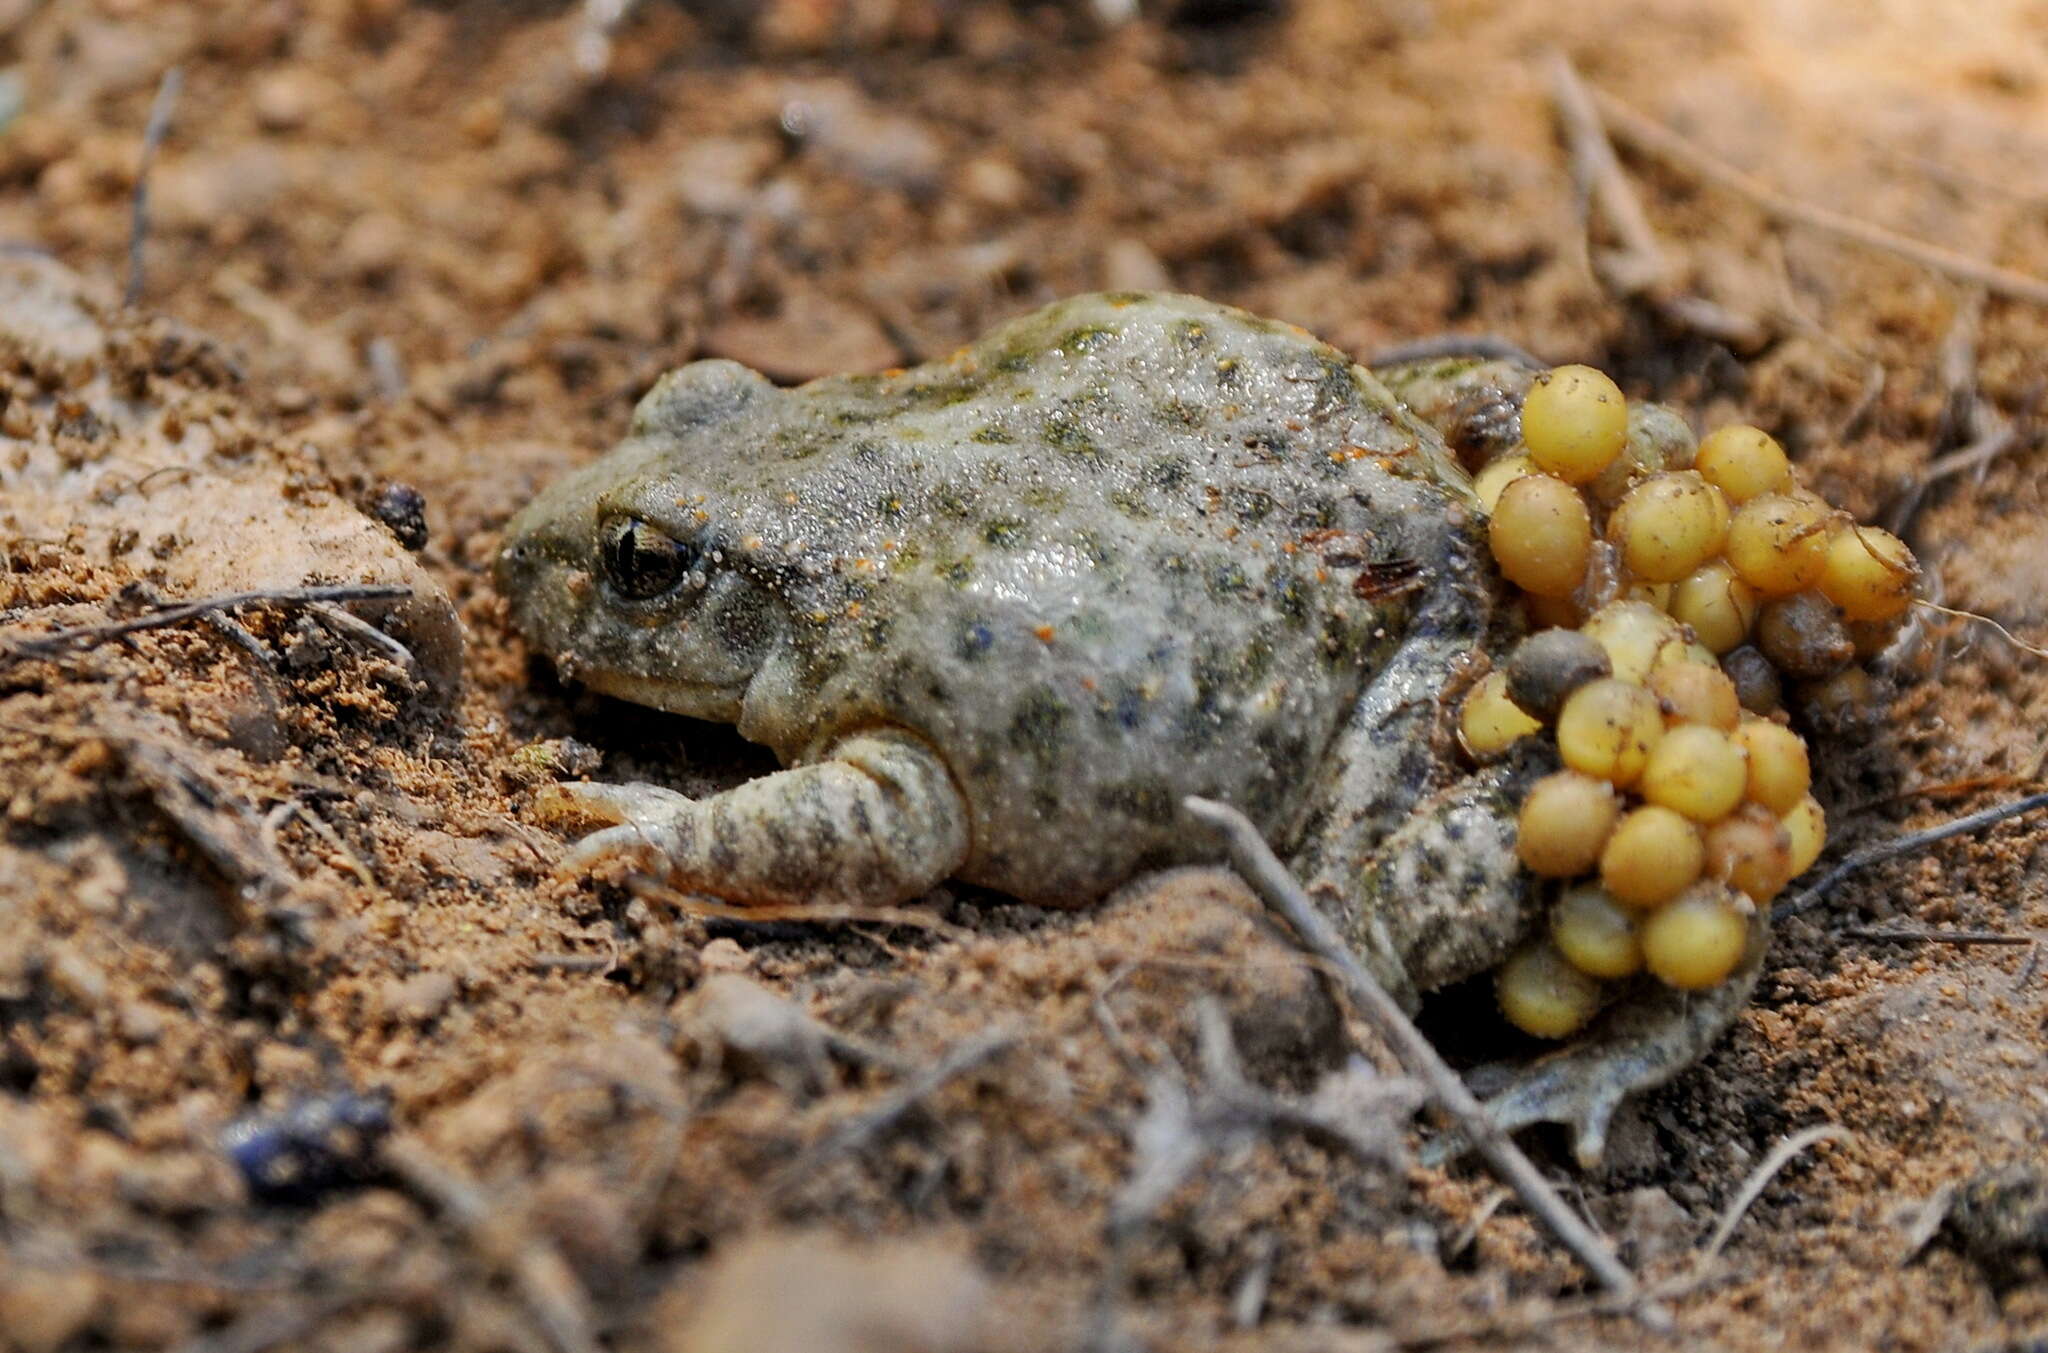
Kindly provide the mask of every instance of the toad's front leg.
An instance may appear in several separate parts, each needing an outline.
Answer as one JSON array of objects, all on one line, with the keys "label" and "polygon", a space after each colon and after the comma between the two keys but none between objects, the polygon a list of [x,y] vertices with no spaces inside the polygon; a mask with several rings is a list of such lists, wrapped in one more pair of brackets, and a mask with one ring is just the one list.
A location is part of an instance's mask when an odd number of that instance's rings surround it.
[{"label": "toad's front leg", "polygon": [[542,810],[557,816],[592,817],[617,824],[592,833],[563,856],[560,872],[580,875],[617,858],[678,888],[708,893],[742,904],[887,904],[915,897],[958,870],[968,858],[969,810],[945,765],[929,745],[905,732],[875,729],[830,744],[819,760],[771,774],[699,801],[652,785],[565,784],[554,787]]}]

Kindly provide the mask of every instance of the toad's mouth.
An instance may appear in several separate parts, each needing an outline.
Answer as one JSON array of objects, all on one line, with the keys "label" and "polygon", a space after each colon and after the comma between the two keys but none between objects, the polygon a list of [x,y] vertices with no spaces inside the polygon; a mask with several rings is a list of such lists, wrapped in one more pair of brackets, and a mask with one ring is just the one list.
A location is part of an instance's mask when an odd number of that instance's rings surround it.
[{"label": "toad's mouth", "polygon": [[692,718],[730,724],[738,723],[748,682],[715,683],[651,677],[615,671],[582,670],[575,673],[575,678],[589,689],[608,696]]}]

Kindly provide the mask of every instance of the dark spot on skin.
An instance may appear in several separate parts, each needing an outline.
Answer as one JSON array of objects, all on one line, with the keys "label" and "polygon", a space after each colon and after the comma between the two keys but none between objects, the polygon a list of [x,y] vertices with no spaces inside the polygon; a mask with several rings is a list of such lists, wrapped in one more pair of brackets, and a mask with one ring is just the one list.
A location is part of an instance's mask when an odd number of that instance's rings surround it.
[{"label": "dark spot on skin", "polygon": [[1017,517],[1002,517],[991,519],[985,523],[982,532],[984,540],[991,545],[1001,548],[1013,548],[1023,543],[1029,522],[1025,519]]},{"label": "dark spot on skin", "polygon": [[971,661],[981,659],[994,645],[994,634],[987,624],[976,621],[968,624],[960,634],[956,649],[961,658]]},{"label": "dark spot on skin", "polygon": [[1199,351],[1207,347],[1210,341],[1209,331],[1206,325],[1197,320],[1185,319],[1176,323],[1172,330],[1174,340],[1180,346],[1189,351]]},{"label": "dark spot on skin", "polygon": [[1160,777],[1139,777],[1133,779],[1100,787],[1095,794],[1096,803],[1106,811],[1158,826],[1169,825],[1175,818],[1177,797],[1171,785]]},{"label": "dark spot on skin", "polygon": [[1155,409],[1156,418],[1162,423],[1191,430],[1201,427],[1206,420],[1206,410],[1177,398],[1165,401]]},{"label": "dark spot on skin", "polygon": [[1287,457],[1292,449],[1290,439],[1279,433],[1269,431],[1251,434],[1242,439],[1244,447],[1269,460],[1280,460]]},{"label": "dark spot on skin", "polygon": [[1040,688],[1029,693],[1017,705],[1008,732],[1009,745],[1019,753],[1030,757],[1042,767],[1049,768],[1057,763],[1064,746],[1070,710],[1066,702],[1050,689]]},{"label": "dark spot on skin", "polygon": [[974,442],[986,445],[1006,445],[1014,443],[1014,438],[998,426],[991,424],[978,429],[971,438]]},{"label": "dark spot on skin", "polygon": [[1140,725],[1148,703],[1141,689],[1135,683],[1119,682],[1113,691],[1098,702],[1097,712],[1102,719],[1125,731],[1135,731]]},{"label": "dark spot on skin", "polygon": [[1360,393],[1349,363],[1338,357],[1322,356],[1317,359],[1318,372],[1315,384],[1315,398],[1318,409],[1322,411],[1333,411],[1347,407]]},{"label": "dark spot on skin", "polygon": [[1328,499],[1319,499],[1297,507],[1290,523],[1294,529],[1305,533],[1313,531],[1330,529],[1336,521],[1336,511],[1334,503]]},{"label": "dark spot on skin", "polygon": [[1219,360],[1215,365],[1215,374],[1218,386],[1233,387],[1242,384],[1244,373],[1239,359],[1232,357]]},{"label": "dark spot on skin", "polygon": [[883,516],[893,518],[902,516],[906,510],[904,502],[900,495],[890,494],[877,499],[875,503],[875,510]]},{"label": "dark spot on skin", "polygon": [[1061,408],[1049,413],[1042,424],[1043,437],[1047,445],[1063,454],[1099,463],[1105,459],[1079,416],[1069,409]]},{"label": "dark spot on skin", "polygon": [[1279,581],[1272,593],[1273,604],[1276,610],[1289,621],[1297,625],[1306,621],[1313,607],[1314,597],[1310,587],[1298,576],[1288,575]]},{"label": "dark spot on skin", "polygon": [[849,458],[856,464],[866,468],[872,468],[882,463],[886,455],[886,449],[881,443],[871,440],[863,440],[853,444],[849,452]]},{"label": "dark spot on skin", "polygon": [[940,564],[937,571],[940,577],[956,587],[963,587],[972,581],[975,571],[975,563],[971,557],[963,556],[949,562]]},{"label": "dark spot on skin", "polygon": [[1234,560],[1223,562],[1211,570],[1208,579],[1207,589],[1211,597],[1220,600],[1247,595],[1251,588],[1250,578],[1243,566]]},{"label": "dark spot on skin", "polygon": [[1095,532],[1081,530],[1073,533],[1071,538],[1077,550],[1090,565],[1099,569],[1108,567],[1112,563],[1113,557],[1112,553]]},{"label": "dark spot on skin", "polygon": [[964,520],[972,515],[974,502],[978,495],[964,492],[957,487],[949,484],[938,485],[931,493],[930,501],[933,511],[942,516]]},{"label": "dark spot on skin", "polygon": [[1272,495],[1261,490],[1238,488],[1226,492],[1225,500],[1229,510],[1240,522],[1250,525],[1264,521],[1276,509],[1277,504]]},{"label": "dark spot on skin", "polygon": [[1155,459],[1145,466],[1142,478],[1147,485],[1163,492],[1171,493],[1184,487],[1192,477],[1192,471],[1185,457],[1177,456],[1167,456]]},{"label": "dark spot on skin", "polygon": [[1140,520],[1148,518],[1152,515],[1151,506],[1139,491],[1128,488],[1118,488],[1110,493],[1110,503],[1123,515]]},{"label": "dark spot on skin", "polygon": [[1108,345],[1109,341],[1115,337],[1116,331],[1109,326],[1089,325],[1071,330],[1058,341],[1057,346],[1070,355],[1083,355],[1094,352]]},{"label": "dark spot on skin", "polygon": [[1247,683],[1263,679],[1271,671],[1276,655],[1276,650],[1272,642],[1263,635],[1254,635],[1246,644],[1241,653],[1241,669],[1243,678]]},{"label": "dark spot on skin", "polygon": [[750,590],[746,590],[713,613],[712,621],[722,647],[737,656],[750,657],[766,645],[770,630],[765,599]]}]

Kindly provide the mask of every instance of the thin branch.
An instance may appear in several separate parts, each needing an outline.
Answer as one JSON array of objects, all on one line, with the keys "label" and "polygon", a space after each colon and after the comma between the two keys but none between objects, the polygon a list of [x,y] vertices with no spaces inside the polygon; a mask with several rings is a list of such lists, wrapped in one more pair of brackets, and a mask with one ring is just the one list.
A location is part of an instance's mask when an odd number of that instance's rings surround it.
[{"label": "thin branch", "polygon": [[1870,866],[1917,851],[1951,837],[1973,833],[1995,824],[2048,806],[2048,792],[2041,792],[1989,808],[1922,831],[1912,832],[1852,854],[1833,867],[1815,883],[1774,907],[1772,921],[1779,922],[1808,909],[1849,876]]},{"label": "thin branch", "polygon": [[1603,283],[1618,295],[1644,303],[1674,327],[1699,333],[1743,351],[1758,348],[1770,337],[1768,328],[1756,319],[1736,313],[1701,296],[1680,292],[1674,282],[1673,270],[1614,150],[1592,95],[1568,57],[1555,50],[1550,55],[1552,97],[1583,194],[1621,243],[1621,249],[1597,254],[1588,239],[1588,255]]},{"label": "thin branch", "polygon": [[955,941],[971,938],[973,931],[917,908],[882,906],[868,907],[833,904],[775,904],[737,905],[673,889],[650,878],[635,876],[631,885],[636,895],[674,908],[680,914],[701,919],[730,921],[750,924],[831,925],[866,923],[922,929]]},{"label": "thin branch", "polygon": [[389,659],[411,680],[421,680],[421,671],[416,657],[406,645],[358,616],[329,603],[313,602],[307,607],[314,615],[344,636],[373,649]]},{"label": "thin branch", "polygon": [[1635,294],[1658,289],[1668,281],[1669,267],[1655,233],[1616,156],[1591,94],[1570,59],[1560,51],[1551,51],[1549,59],[1552,97],[1585,195],[1620,240],[1622,253],[1609,261],[1610,279],[1624,293]]},{"label": "thin branch", "polygon": [[1192,796],[1183,802],[1189,814],[1224,837],[1232,862],[1254,891],[1290,924],[1301,943],[1331,967],[1360,1011],[1474,1142],[1478,1150],[1533,1215],[1610,1291],[1624,1296],[1636,1293],[1636,1280],[1591,1227],[1567,1206],[1528,1158],[1502,1132],[1468,1088],[1392,998],[1357,961],[1335,931],[1273,854],[1250,821],[1235,809],[1221,803]]},{"label": "thin branch", "polygon": [[385,1139],[379,1158],[415,1194],[425,1200],[461,1232],[478,1256],[494,1267],[502,1266],[510,1283],[558,1353],[598,1353],[591,1300],[558,1249],[544,1238],[523,1230],[508,1235],[504,1230],[511,1218],[455,1167],[441,1160],[418,1138],[402,1134]]},{"label": "thin branch", "polygon": [[375,600],[394,600],[411,595],[409,587],[393,584],[346,584],[235,592],[160,606],[141,616],[126,620],[63,630],[0,647],[0,666],[25,659],[53,655],[75,647],[86,647],[135,632],[174,625],[197,616],[263,602],[297,605]]},{"label": "thin branch", "polygon": [[1480,360],[1505,360],[1538,372],[1551,366],[1509,339],[1494,335],[1452,333],[1416,340],[1377,351],[1369,355],[1364,364],[1372,369],[1419,361],[1456,358]]},{"label": "thin branch", "polygon": [[1855,928],[1841,932],[1845,937],[1873,941],[1908,943],[1940,943],[1961,946],[2030,946],[2036,942],[2035,937],[1988,931],[1944,931],[1928,929],[1901,929]]},{"label": "thin branch", "polygon": [[1974,416],[1983,426],[1982,431],[1968,444],[1928,462],[1913,479],[1894,505],[1884,515],[1884,528],[1903,538],[1907,535],[1931,488],[1942,480],[1967,471],[1984,467],[2019,444],[2017,425],[1980,403]]},{"label": "thin branch", "polygon": [[1918,607],[1988,626],[2014,647],[2034,657],[2048,659],[2048,650],[2022,640],[2001,623],[1986,615],[1944,605],[1925,598],[1916,598],[1913,604]]},{"label": "thin branch", "polygon": [[1632,108],[1609,93],[1595,89],[1588,92],[1611,130],[1642,152],[1748,200],[1764,214],[1782,223],[1796,224],[1899,256],[1957,281],[1981,285],[1994,294],[2039,305],[2048,305],[2048,281],[1994,265],[1937,245],[1927,243],[1852,216],[1790,197],[1750,174],[1699,148],[1686,138]]},{"label": "thin branch", "polygon": [[131,226],[129,244],[129,272],[123,296],[123,306],[134,307],[140,300],[144,290],[144,248],[149,226],[148,177],[156,152],[169,133],[172,115],[182,86],[182,67],[174,66],[165,71],[153,100],[143,139],[131,204]]},{"label": "thin branch", "polygon": [[1723,1250],[1741,1220],[1776,1175],[1801,1153],[1822,1141],[1850,1136],[1849,1131],[1837,1124],[1827,1123],[1811,1127],[1781,1141],[1755,1169],[1726,1209],[1712,1236],[1699,1253],[1694,1271],[1703,1271]]},{"label": "thin branch", "polygon": [[784,1171],[771,1186],[771,1192],[806,1177],[830,1159],[859,1149],[889,1128],[949,1082],[973,1070],[1018,1043],[1018,1030],[1001,1029],[957,1044],[926,1071],[887,1094],[871,1108],[846,1119]]}]

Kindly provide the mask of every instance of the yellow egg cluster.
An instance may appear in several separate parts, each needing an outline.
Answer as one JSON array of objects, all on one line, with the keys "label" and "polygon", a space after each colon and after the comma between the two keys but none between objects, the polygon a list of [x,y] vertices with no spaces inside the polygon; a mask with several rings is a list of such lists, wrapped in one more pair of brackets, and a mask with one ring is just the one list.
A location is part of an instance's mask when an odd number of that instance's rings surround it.
[{"label": "yellow egg cluster", "polygon": [[1459,730],[1467,750],[1482,761],[1547,730],[1565,767],[1532,785],[1519,808],[1518,852],[1526,869],[1555,883],[1547,936],[1516,953],[1495,975],[1498,1000],[1508,1020],[1535,1036],[1566,1037],[1600,1009],[1603,983],[1646,971],[1671,986],[1694,991],[1718,985],[1737,968],[1748,942],[1749,918],[1817,859],[1826,835],[1805,744],[1778,712],[1779,674],[1811,681],[1832,676],[1892,638],[1911,603],[1920,573],[1908,547],[1886,531],[1859,525],[1798,483],[1783,448],[1759,428],[1724,426],[1701,440],[1690,466],[1653,467],[1627,454],[1631,414],[1621,391],[1600,371],[1573,365],[1537,377],[1521,408],[1522,445],[1481,468],[1474,479],[1499,571],[1520,590],[1533,633],[1465,698]]}]

